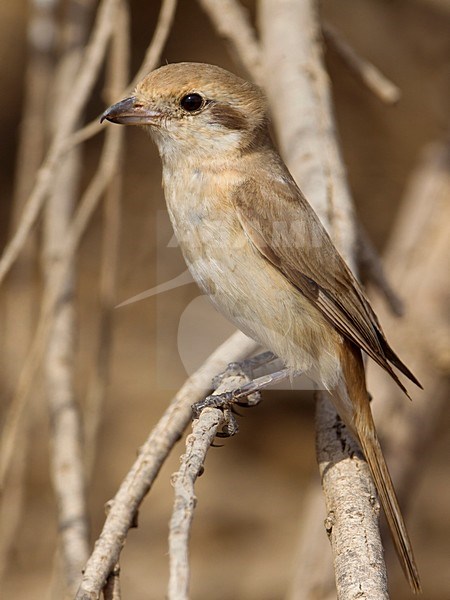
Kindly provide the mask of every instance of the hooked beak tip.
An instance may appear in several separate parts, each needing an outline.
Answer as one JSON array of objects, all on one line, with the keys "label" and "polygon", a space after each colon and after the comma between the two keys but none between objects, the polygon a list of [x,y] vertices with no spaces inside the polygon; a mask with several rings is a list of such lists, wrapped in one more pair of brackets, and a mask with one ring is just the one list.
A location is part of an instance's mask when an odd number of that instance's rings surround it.
[{"label": "hooked beak tip", "polygon": [[100,122],[101,123],[106,120],[112,123],[128,125],[152,125],[158,118],[160,116],[158,112],[148,107],[137,101],[136,97],[132,96],[121,101],[111,106],[101,115]]}]

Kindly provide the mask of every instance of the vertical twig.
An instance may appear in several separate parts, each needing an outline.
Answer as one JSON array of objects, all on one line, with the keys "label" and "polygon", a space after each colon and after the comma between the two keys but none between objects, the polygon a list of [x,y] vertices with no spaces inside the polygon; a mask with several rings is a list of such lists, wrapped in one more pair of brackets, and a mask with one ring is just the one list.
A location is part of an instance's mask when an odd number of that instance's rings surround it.
[{"label": "vertical twig", "polygon": [[[437,142],[427,147],[410,179],[385,252],[387,269],[408,300],[408,319],[397,322],[381,305],[377,307],[383,320],[391,328],[393,345],[404,348],[405,360],[411,365],[424,387],[424,391],[417,391],[412,404],[407,402],[391,381],[371,366],[368,375],[369,389],[373,387],[377,394],[374,404],[374,412],[381,425],[381,434],[386,437],[386,449],[390,458],[390,468],[396,481],[396,490],[404,504],[408,506],[412,499],[411,486],[421,475],[420,462],[426,459],[426,450],[433,441],[439,415],[448,400],[448,377],[450,373],[450,354],[449,350],[450,326],[448,315],[448,291],[450,287],[450,272],[448,268],[448,258],[450,254],[450,142]],[[433,200],[425,203],[425,197]]]},{"label": "vertical twig", "polygon": [[231,50],[234,54],[238,61],[242,63],[255,82],[261,85],[263,84],[263,74],[262,70],[260,50],[255,31],[250,21],[248,10],[242,6],[240,2],[235,0],[199,0],[199,3],[203,9],[209,16],[219,35],[223,37],[229,44]]},{"label": "vertical twig", "polygon": [[[54,45],[56,37],[55,8],[56,1],[43,4],[37,0],[30,0],[29,5],[30,14],[27,26],[27,61],[24,84],[25,95],[16,164],[15,183],[11,223],[13,231],[17,226],[23,205],[32,187],[45,147],[47,133],[45,111],[52,74]],[[4,326],[0,345],[3,351],[2,380],[8,390],[13,385],[30,343],[37,305],[37,292],[32,284],[35,271],[36,240],[34,236],[30,236],[4,294],[5,302]],[[24,495],[23,487],[28,448],[27,422],[16,441],[10,477],[2,493],[0,525],[0,590],[8,564],[22,514]]]},{"label": "vertical twig", "polygon": [[139,81],[157,66],[171,29],[177,6],[177,0],[163,0],[159,14],[155,30],[150,43],[145,54],[143,62],[132,81],[127,88],[129,90],[133,89]]},{"label": "vertical twig", "polygon": [[[48,298],[56,288],[44,359],[46,393],[50,416],[51,445],[50,450],[51,475],[58,508],[59,542],[63,568],[61,574],[67,591],[71,596],[75,593],[82,568],[88,556],[88,523],[85,493],[85,475],[83,461],[81,421],[74,390],[74,369],[76,308],[74,302],[75,270],[75,257],[72,253],[65,262],[65,243],[78,190],[81,156],[79,147],[71,150],[60,163],[53,179],[51,190],[44,215],[43,262],[45,281],[44,297]],[[66,116],[65,106],[72,91],[72,84],[79,70],[93,2],[81,4],[73,0],[67,6],[62,28],[62,50],[53,90],[52,127],[55,140]],[[59,286],[58,277],[64,279]],[[61,269],[63,260],[66,266]]]},{"label": "vertical twig", "polygon": [[[97,355],[88,391],[85,413],[86,467],[88,477],[92,470],[95,458],[97,437],[109,373],[109,364],[112,342],[113,311],[115,304],[117,269],[119,256],[120,216],[120,201],[123,176],[119,165],[110,181],[103,205],[104,211],[103,233],[100,278],[100,313],[98,335]],[[127,83],[130,48],[129,29],[129,11],[127,3],[122,1],[119,8],[108,67],[106,90],[108,97],[112,103]],[[117,162],[120,163],[123,153],[122,149],[125,131],[121,128],[112,128],[111,135],[119,148],[117,154]]]},{"label": "vertical twig", "polygon": [[[169,543],[170,565],[170,576],[167,596],[168,600],[189,600],[189,589],[190,573],[188,553],[190,532],[196,503],[194,488],[195,481],[202,472],[207,453],[223,420],[223,410],[212,408],[206,408],[201,413],[200,417],[194,421],[191,434],[186,438],[186,453],[182,456],[180,469],[173,475],[174,497],[174,505],[170,524]],[[226,389],[221,386],[223,391],[229,391],[230,387]]]},{"label": "vertical twig", "polygon": [[[91,37],[83,57],[82,64],[64,108],[64,114],[60,115],[61,127],[39,171],[35,185],[25,204],[19,225],[0,260],[0,284],[19,254],[41,210],[53,180],[54,174],[62,154],[67,147],[67,139],[70,135],[87,100],[104,56],[114,21],[114,11],[118,0],[103,0],[98,11]],[[55,291],[52,298],[44,299],[36,332],[20,374],[15,394],[7,413],[3,428],[0,457],[0,488],[4,485],[13,452],[16,437],[19,432],[29,390],[35,378],[41,359],[49,324],[48,319],[55,301]],[[74,225],[70,226],[72,233],[62,257],[61,268],[64,272],[64,262],[71,253],[71,244],[77,245],[82,232],[79,221],[74,235]],[[97,179],[83,196],[90,202],[101,187]],[[58,279],[60,286],[64,283],[64,273]],[[81,225],[86,223],[84,213]]]},{"label": "vertical twig", "polygon": [[102,62],[111,33],[114,21],[114,14],[119,0],[103,0],[98,10],[95,24],[90,39],[83,56],[82,65],[72,85],[71,93],[64,106],[64,112],[60,121],[61,125],[55,137],[44,161],[39,170],[33,190],[24,205],[19,224],[16,230],[0,258],[0,285],[16,260],[34,225],[39,215],[53,181],[54,172],[62,155],[67,150],[67,140],[72,133],[84,108],[95,81]]},{"label": "vertical twig", "polygon": [[[338,146],[328,77],[323,65],[317,6],[315,0],[260,0],[260,19],[268,97],[272,108],[282,153],[291,171],[330,234],[336,246],[352,268],[356,268],[355,251],[356,237],[351,199]],[[366,465],[358,453],[353,453],[354,443],[350,436],[339,428],[340,420],[326,393],[318,393],[316,422],[318,459],[328,515],[334,523],[329,531],[333,552],[338,598],[349,598],[362,585],[379,599],[387,597],[387,580],[378,525],[378,510],[371,499],[376,498],[376,492]],[[350,550],[356,562],[342,561],[340,557],[349,555]],[[358,515],[358,527],[355,527],[354,515]]]}]

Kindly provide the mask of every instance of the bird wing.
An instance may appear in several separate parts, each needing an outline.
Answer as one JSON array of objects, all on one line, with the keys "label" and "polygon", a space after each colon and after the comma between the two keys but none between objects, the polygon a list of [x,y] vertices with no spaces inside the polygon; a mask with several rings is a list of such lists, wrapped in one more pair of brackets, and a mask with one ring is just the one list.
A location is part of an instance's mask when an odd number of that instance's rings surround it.
[{"label": "bird wing", "polygon": [[336,249],[317,216],[293,180],[286,175],[269,180],[248,178],[236,189],[233,199],[240,223],[251,242],[267,260],[283,274],[289,282],[309,300],[340,333],[367,353],[370,357],[387,371],[403,391],[408,394],[389,363],[393,364],[419,387],[419,382],[389,346],[375,314],[357,281]]}]

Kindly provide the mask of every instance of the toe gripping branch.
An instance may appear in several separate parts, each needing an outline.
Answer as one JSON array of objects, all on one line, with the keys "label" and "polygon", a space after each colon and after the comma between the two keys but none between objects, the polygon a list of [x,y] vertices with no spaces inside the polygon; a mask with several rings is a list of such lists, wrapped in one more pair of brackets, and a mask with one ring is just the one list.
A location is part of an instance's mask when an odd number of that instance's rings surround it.
[{"label": "toe gripping branch", "polygon": [[289,370],[285,368],[281,370],[253,379],[254,369],[276,360],[276,356],[269,352],[268,351],[239,363],[230,363],[225,371],[214,378],[213,385],[215,392],[204,399],[192,405],[193,419],[198,418],[202,410],[208,407],[222,409],[224,414],[224,424],[221,431],[216,436],[221,437],[229,437],[235,435],[239,430],[235,414],[239,414],[232,407],[237,406],[248,408],[257,405],[261,399],[260,390],[288,376]]}]

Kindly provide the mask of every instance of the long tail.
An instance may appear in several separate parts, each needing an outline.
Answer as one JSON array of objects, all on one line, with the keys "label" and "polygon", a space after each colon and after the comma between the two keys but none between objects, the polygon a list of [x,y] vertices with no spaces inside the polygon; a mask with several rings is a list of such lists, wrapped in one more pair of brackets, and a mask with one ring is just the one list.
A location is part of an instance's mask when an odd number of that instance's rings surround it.
[{"label": "long tail", "polygon": [[[400,562],[413,592],[417,593],[421,591],[420,579],[408,533],[401,512],[390,475],[380,445],[372,416],[368,395],[365,384],[364,368],[360,351],[350,343],[345,343],[342,354],[342,365],[348,393],[354,412],[350,423],[346,423],[357,437],[364,453],[383,508]],[[341,414],[340,407],[342,400],[333,395],[337,405],[337,409],[344,421],[349,420],[347,415]]]}]

